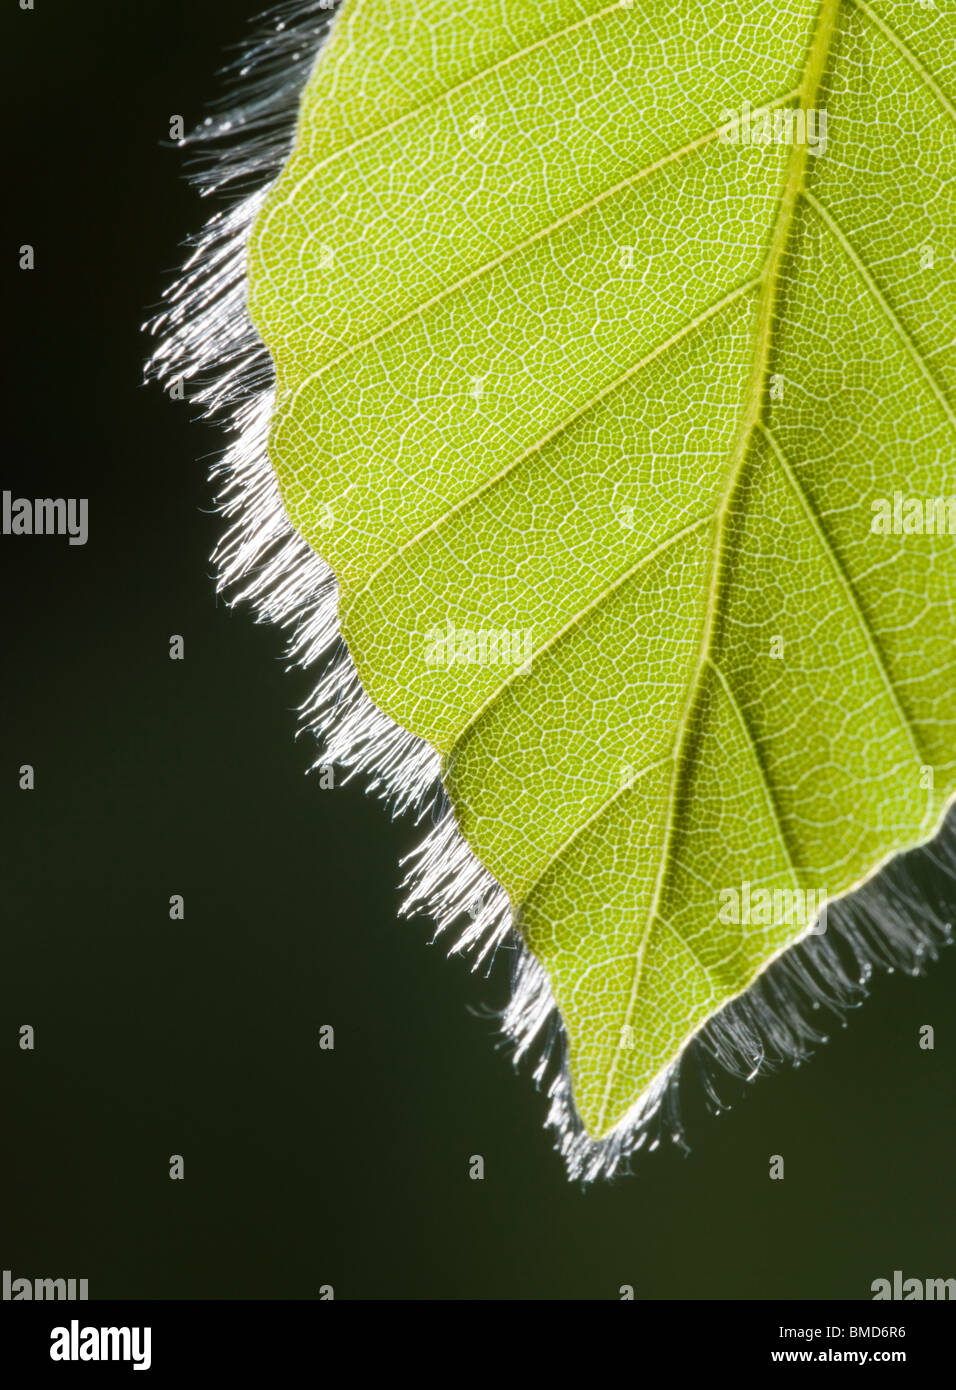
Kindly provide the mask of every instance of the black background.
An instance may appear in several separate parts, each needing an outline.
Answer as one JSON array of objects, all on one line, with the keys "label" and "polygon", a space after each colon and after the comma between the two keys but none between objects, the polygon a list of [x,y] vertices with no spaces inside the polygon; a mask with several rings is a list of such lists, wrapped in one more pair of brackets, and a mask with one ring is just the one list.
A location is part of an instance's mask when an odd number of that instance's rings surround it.
[{"label": "black background", "polygon": [[[221,88],[215,74],[259,7],[245,0],[37,0],[33,14],[3,0],[9,319],[2,487],[26,495],[89,497],[90,543],[76,548],[57,538],[2,538],[6,683],[0,773],[3,837],[0,1077],[3,1111],[0,1265],[18,1276],[87,1277],[94,1298],[314,1298],[329,1283],[338,1298],[613,1298],[625,1282],[642,1298],[866,1298],[876,1276],[951,1276],[955,951],[919,979],[878,977],[869,1000],[811,1064],[727,1094],[739,1102],[717,1120],[690,1115],[691,1156],[665,1145],[628,1177],[584,1191],[570,1184],[542,1126],[547,1103],[498,1048],[488,1009],[507,997],[507,961],[488,980],[428,943],[428,925],[397,920],[399,861],[419,836],[353,785],[325,792],[307,772],[314,746],[292,736],[310,678],[284,672],[282,635],[217,602],[208,556],[220,531],[205,473],[222,437],[140,379],[147,345],[139,330],[176,265],[179,243],[206,215],[167,139],[172,113],[193,125]],[[17,270],[17,247],[36,245],[36,271]],[[18,791],[17,768],[35,765],[36,791]],[[185,922],[168,920],[170,894],[185,895]],[[170,634],[185,636],[186,661],[168,660]],[[917,1048],[921,1024],[936,1026],[936,1051]],[[321,1024],[335,1025],[335,1052],[317,1049]],[[170,1154],[185,1156],[185,1181],[169,1181]],[[469,1181],[468,1159],[483,1154],[487,1180]],[[785,1181],[767,1178],[773,1153],[785,1155]],[[23,1023],[36,1028],[36,1051],[18,1048]]]}]

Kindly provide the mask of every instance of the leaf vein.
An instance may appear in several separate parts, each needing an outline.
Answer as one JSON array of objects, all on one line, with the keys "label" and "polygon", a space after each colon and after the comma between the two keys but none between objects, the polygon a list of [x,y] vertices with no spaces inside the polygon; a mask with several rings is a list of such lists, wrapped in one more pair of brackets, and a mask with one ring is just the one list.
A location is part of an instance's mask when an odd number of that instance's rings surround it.
[{"label": "leaf vein", "polygon": [[[771,448],[771,452],[795,496],[833,572],[852,612],[895,713],[896,719],[909,744],[918,764],[925,765],[930,761],[921,748],[916,730],[905,710],[895,689],[875,632],[861,604],[854,585],[818,514],[779,443],[768,427],[762,423],[760,427]],[[928,814],[933,810],[930,804]]]},{"label": "leaf vein", "polygon": [[[713,521],[713,517],[708,516],[700,519],[671,534],[651,550],[645,552],[602,591],[577,612],[562,626],[549,636],[541,646],[533,650],[526,664],[533,666],[540,657],[556,646],[587,618],[591,617],[617,593],[644,567],[688,535]],[[521,667],[509,672],[507,677],[476,710],[456,736],[449,755],[451,761],[464,740],[487,715],[493,706],[516,680],[523,677]]]},{"label": "leaf vein", "polygon": [[950,423],[956,429],[956,413],[942,388],[936,380],[920,350],[882,293],[863,259],[831,213],[806,189],[802,189],[803,198],[839,243],[856,269],[867,288],[929,386]]},{"label": "leaf vein", "polygon": [[956,109],[949,101],[939,85],[922,61],[883,19],[863,0],[851,0],[851,2],[897,49],[914,72],[934,95],[939,103],[951,118],[956,119]]},{"label": "leaf vein", "polygon": [[794,887],[800,888],[800,875],[790,848],[788,833],[771,784],[769,769],[745,714],[723,671],[711,657],[706,659],[714,672],[740,727],[758,774],[761,787]]},{"label": "leaf vein", "polygon": [[[367,337],[351,345],[302,378],[289,399],[289,407],[293,406],[303,390],[336,366],[425,313],[451,296],[553,234],[617,194],[716,141],[721,133],[730,127],[724,125],[710,129],[703,135],[596,194],[520,242],[462,276],[404,314],[382,326]],[[799,92],[794,90],[777,97],[752,111],[754,116],[794,100]]]},{"label": "leaf vein", "polygon": [[624,386],[636,375],[702,325],[756,288],[760,281],[753,279],[737,288],[684,325],[667,339],[584,402],[543,436],[511,459],[503,468],[401,545],[370,575],[351,598],[350,603],[369,588],[394,562],[427,537],[435,533],[451,519],[492,489],[528,458],[540,452],[568,430],[574,423]]},{"label": "leaf vein", "polygon": [[[745,396],[740,425],[731,458],[726,489],[715,529],[714,556],[702,629],[698,670],[689,688],[676,739],[664,839],[647,924],[637,943],[635,971],[623,1024],[631,1025],[638,998],[646,943],[653,919],[657,913],[670,863],[670,848],[675,831],[675,816],[688,732],[701,698],[703,673],[708,662],[716,618],[717,600],[725,561],[725,524],[755,427],[761,418],[777,288],[791,230],[796,202],[805,179],[806,145],[794,145],[781,192],[780,203],[762,278],[754,329],[752,371]],[[840,0],[822,0],[807,57],[801,88],[801,107],[813,108],[824,74],[835,29]],[[597,1125],[598,1132],[602,1134],[620,1062],[620,1052],[614,1053],[605,1079]]]}]

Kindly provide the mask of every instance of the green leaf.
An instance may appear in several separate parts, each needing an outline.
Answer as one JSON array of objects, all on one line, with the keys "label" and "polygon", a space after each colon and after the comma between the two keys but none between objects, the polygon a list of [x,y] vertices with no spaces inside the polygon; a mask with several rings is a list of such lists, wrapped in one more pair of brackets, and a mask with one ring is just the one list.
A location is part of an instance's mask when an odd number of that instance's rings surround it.
[{"label": "green leaf", "polygon": [[[346,0],[302,96],[294,150],[256,221],[248,253],[250,313],[274,361],[278,388],[268,449],[290,521],[338,577],[341,627],[366,692],[380,710],[441,753],[444,781],[466,844],[507,892],[520,933],[546,974],[566,1032],[574,1105],[591,1139],[612,1135],[660,1085],[692,1037],[813,926],[817,907],[856,888],[893,854],[937,830],[956,781],[953,517],[931,503],[954,496],[954,79],[956,28],[951,10],[877,0],[787,0],[786,4],[460,0]],[[731,117],[747,101],[757,116],[745,143]]]}]

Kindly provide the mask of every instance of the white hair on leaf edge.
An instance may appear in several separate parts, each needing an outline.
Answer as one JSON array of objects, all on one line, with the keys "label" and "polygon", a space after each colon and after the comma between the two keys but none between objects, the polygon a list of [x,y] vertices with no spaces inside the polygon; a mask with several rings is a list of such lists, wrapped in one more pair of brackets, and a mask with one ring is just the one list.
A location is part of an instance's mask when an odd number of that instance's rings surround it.
[{"label": "white hair on leaf edge", "polygon": [[146,375],[168,386],[179,378],[196,384],[191,396],[207,417],[224,417],[235,436],[210,472],[221,488],[216,503],[228,526],[214,553],[218,587],[231,605],[248,599],[258,618],[291,630],[287,655],[291,665],[322,668],[318,685],[300,710],[302,727],[314,733],[322,750],[314,765],[329,763],[359,775],[399,813],[411,811],[434,822],[420,846],[406,860],[404,914],[427,911],[440,934],[458,929],[449,952],[471,952],[475,969],[505,945],[512,955],[512,994],[500,1022],[516,1063],[531,1055],[535,1080],[550,1100],[547,1118],[571,1178],[589,1181],[624,1169],[631,1153],[657,1147],[662,1130],[681,1141],[680,1089],[694,1072],[712,1110],[724,1107],[714,1082],[723,1073],[748,1079],[782,1061],[799,1064],[826,1036],[809,1016],[815,1011],[836,1019],[861,999],[874,965],[918,972],[952,931],[908,874],[912,853],[932,857],[949,884],[956,863],[951,834],[945,831],[935,847],[896,857],[882,872],[828,911],[828,936],[810,935],[778,956],[743,993],[712,1015],[605,1139],[594,1140],[584,1131],[573,1102],[564,1029],[544,967],[523,943],[505,890],[479,862],[462,836],[442,783],[438,751],[382,713],[365,694],[339,629],[335,575],[288,521],[266,447],[275,393],[271,358],[247,316],[246,249],[249,230],[292,147],[300,92],[333,19],[323,0],[294,0],[279,7],[228,73],[239,81],[238,96],[180,143],[198,154],[193,180],[204,194],[229,199],[190,242],[186,264],[147,330],[158,338]]}]

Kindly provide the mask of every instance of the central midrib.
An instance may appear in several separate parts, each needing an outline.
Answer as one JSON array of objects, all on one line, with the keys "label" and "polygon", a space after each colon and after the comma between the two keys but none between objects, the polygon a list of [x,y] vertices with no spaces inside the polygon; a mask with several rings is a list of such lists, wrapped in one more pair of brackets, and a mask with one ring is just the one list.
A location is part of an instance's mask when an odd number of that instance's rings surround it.
[{"label": "central midrib", "polygon": [[[740,424],[732,447],[726,485],[715,519],[714,541],[698,660],[680,719],[675,740],[661,854],[648,912],[637,946],[634,975],[620,1035],[632,1022],[640,986],[647,942],[658,911],[672,861],[670,851],[675,831],[675,807],[683,776],[685,747],[703,691],[702,677],[710,659],[717,605],[724,568],[726,522],[752,437],[763,413],[765,384],[770,355],[773,321],[782,264],[787,252],[796,204],[806,176],[807,144],[794,141],[781,193],[780,203],[760,281],[755,312],[751,370],[745,392]],[[840,0],[821,0],[800,88],[800,110],[814,109],[831,49]],[[609,1106],[618,1069],[620,1047],[614,1047],[594,1132],[597,1138],[604,1134]]]}]

